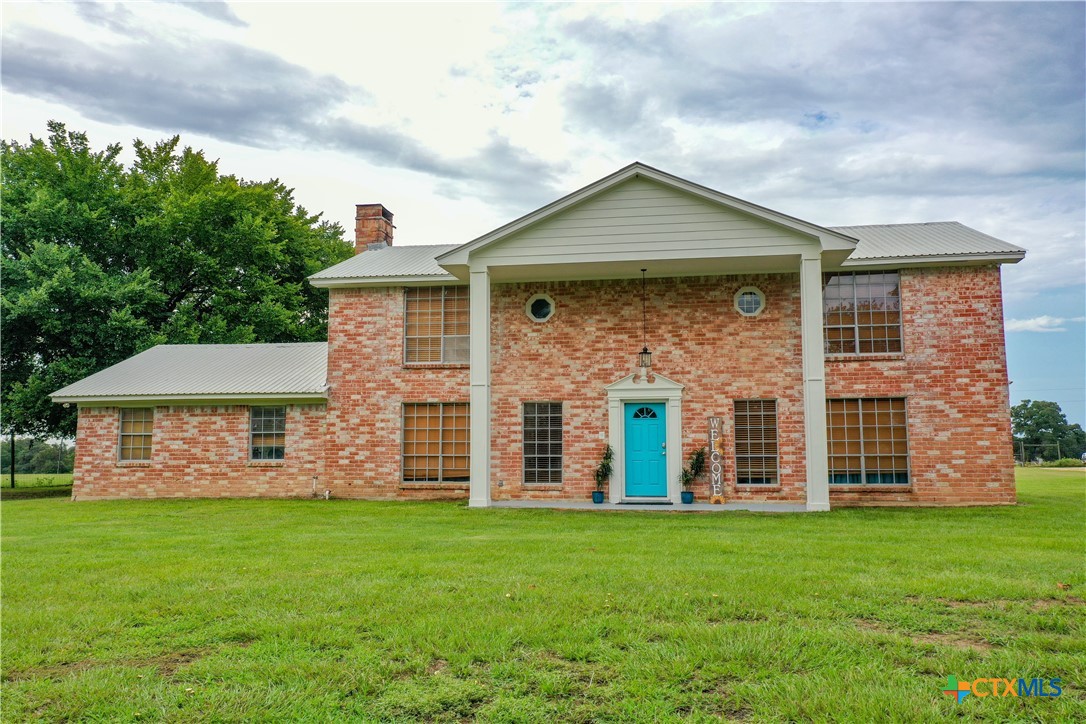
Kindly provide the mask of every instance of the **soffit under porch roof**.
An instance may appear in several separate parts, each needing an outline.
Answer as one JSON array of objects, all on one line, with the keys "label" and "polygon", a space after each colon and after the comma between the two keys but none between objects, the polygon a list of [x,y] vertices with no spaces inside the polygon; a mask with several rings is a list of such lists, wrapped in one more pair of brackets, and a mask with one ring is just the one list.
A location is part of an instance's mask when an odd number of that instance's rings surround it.
[{"label": "soffit under porch roof", "polygon": [[436,258],[438,263],[456,277],[466,279],[470,266],[487,266],[495,280],[616,278],[636,275],[647,265],[652,276],[795,271],[802,254],[819,253],[831,263],[839,263],[855,250],[857,241],[845,234],[806,222],[692,183],[637,162],[601,180]]}]

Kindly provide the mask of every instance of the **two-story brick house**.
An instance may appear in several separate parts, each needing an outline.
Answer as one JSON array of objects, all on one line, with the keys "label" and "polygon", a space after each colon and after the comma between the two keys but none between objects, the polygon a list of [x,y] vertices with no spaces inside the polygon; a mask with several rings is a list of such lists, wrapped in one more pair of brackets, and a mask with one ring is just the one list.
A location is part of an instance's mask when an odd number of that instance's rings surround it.
[{"label": "two-story brick house", "polygon": [[329,289],[329,341],[325,344],[159,346],[54,393],[54,401],[80,405],[74,498],[199,496],[330,496],[385,499],[468,498],[472,507],[517,501],[586,501],[605,445],[616,451],[607,497],[611,503],[678,503],[682,462],[713,435],[714,473],[694,485],[698,500],[720,491],[727,502],[822,510],[838,504],[1008,504],[1015,501],[999,266],[1023,259],[1024,250],[954,222],[825,228],[751,204],[645,166],[636,163],[464,245],[393,246],[392,214],[379,205],[358,206],[355,257],[311,277],[311,284]]}]

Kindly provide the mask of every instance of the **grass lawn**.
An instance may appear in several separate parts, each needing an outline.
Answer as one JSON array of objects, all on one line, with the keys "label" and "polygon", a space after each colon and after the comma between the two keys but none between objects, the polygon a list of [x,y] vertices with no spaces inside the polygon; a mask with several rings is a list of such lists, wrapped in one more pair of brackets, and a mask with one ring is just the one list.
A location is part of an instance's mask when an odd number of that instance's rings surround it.
[{"label": "grass lawn", "polygon": [[[467,510],[463,504],[324,501],[174,501],[71,503],[62,499],[8,500],[2,504],[2,720],[388,720],[607,721],[693,719],[877,721],[952,719],[1082,721],[1086,716],[1086,472],[1072,469],[1020,470],[1018,507],[959,509],[840,509],[824,515],[594,513],[533,510]],[[940,692],[949,676],[974,678],[1060,677],[1064,692],[1059,698],[968,697],[960,704]]]},{"label": "grass lawn", "polygon": [[52,497],[70,497],[73,477],[71,473],[57,474],[16,474],[16,488],[10,488],[10,477],[8,473],[4,473],[0,478],[0,499],[18,499]]}]

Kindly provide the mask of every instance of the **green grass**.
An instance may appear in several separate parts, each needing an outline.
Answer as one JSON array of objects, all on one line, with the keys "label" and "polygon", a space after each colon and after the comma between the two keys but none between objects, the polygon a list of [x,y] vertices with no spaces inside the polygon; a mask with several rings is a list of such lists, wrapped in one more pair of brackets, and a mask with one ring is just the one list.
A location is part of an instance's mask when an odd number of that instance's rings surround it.
[{"label": "green grass", "polygon": [[20,499],[54,497],[67,497],[71,495],[73,477],[71,473],[57,474],[16,474],[16,488],[10,488],[10,475],[6,473],[0,477],[0,499]]},{"label": "green grass", "polygon": [[[1086,476],[1079,470],[1019,470],[1020,506],[964,509],[842,509],[815,515],[596,513],[531,510],[467,510],[462,504],[323,501],[177,501],[72,503],[60,499],[3,502],[2,719],[192,721],[350,720],[643,721],[734,719],[859,721],[956,719],[1072,721],[1086,716],[1086,620],[1083,536],[1086,519]],[[1061,677],[1064,689],[1060,698],[977,698],[958,704],[939,692],[950,674],[963,678]]]}]

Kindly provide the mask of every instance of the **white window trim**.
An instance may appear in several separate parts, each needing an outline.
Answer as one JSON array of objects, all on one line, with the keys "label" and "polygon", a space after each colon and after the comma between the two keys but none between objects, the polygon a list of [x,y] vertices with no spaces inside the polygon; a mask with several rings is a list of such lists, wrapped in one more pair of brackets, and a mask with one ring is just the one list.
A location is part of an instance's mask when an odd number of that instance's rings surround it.
[{"label": "white window trim", "polygon": [[[734,309],[742,316],[750,318],[760,316],[765,310],[767,306],[765,294],[759,288],[752,286],[743,286],[735,294],[733,298]],[[756,312],[752,313],[745,312],[740,305],[740,298],[747,293],[754,293],[759,299],[761,303],[759,308]]]},{"label": "white window trim", "polygon": [[[529,319],[534,322],[542,324],[550,320],[556,314],[556,305],[553,299],[550,295],[543,293],[539,293],[530,297],[525,304],[525,312]],[[550,311],[548,315],[542,319],[535,317],[532,313],[532,305],[539,300],[546,300],[550,305]]]}]

